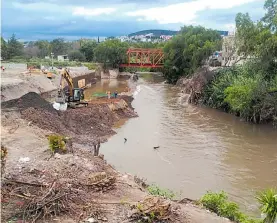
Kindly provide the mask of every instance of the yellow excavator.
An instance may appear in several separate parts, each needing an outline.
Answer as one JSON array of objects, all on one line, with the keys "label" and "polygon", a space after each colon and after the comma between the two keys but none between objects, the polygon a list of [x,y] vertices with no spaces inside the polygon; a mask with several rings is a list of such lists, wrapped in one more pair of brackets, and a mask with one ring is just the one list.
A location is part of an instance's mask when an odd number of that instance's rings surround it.
[{"label": "yellow excavator", "polygon": [[[68,108],[66,107],[76,108],[77,105],[82,105],[87,106],[89,102],[84,101],[84,89],[82,88],[74,88],[73,81],[69,73],[68,69],[64,68],[61,73],[60,86],[58,92],[58,94],[54,108],[58,110],[65,110]],[[65,89],[63,85],[64,79],[68,85]]]}]

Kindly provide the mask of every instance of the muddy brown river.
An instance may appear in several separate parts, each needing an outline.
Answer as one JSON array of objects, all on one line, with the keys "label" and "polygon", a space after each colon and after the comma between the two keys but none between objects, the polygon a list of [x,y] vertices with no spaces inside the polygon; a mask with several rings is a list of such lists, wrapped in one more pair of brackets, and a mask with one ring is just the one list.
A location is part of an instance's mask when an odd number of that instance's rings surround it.
[{"label": "muddy brown river", "polygon": [[[118,170],[140,176],[164,188],[168,188],[178,193],[183,197],[198,199],[208,190],[217,191],[223,190],[227,192],[232,200],[238,202],[243,210],[255,216],[259,216],[258,206],[254,197],[256,192],[263,189],[277,186],[277,130],[268,125],[255,125],[247,123],[234,116],[214,109],[199,107],[187,104],[186,99],[177,87],[164,84],[162,79],[155,76],[147,75],[144,79],[140,78],[138,82],[131,85],[135,89],[133,105],[139,117],[127,121],[116,130],[117,134],[110,138],[107,143],[102,144],[101,150],[108,162],[114,165]],[[114,83],[113,88],[122,87],[122,82],[118,86]],[[155,151],[154,146],[160,146]],[[127,142],[123,143],[126,137]]]}]

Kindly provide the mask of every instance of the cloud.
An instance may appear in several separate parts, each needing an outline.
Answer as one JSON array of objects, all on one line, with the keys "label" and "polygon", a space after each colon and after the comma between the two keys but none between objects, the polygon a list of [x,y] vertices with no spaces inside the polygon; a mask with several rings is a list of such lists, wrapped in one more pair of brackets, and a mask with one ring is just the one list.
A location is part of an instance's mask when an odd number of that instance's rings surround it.
[{"label": "cloud", "polygon": [[64,10],[69,10],[70,8],[66,5],[59,5],[51,3],[52,2],[32,2],[28,3],[12,2],[12,6],[17,9],[21,10],[34,11],[52,12],[60,12]]},{"label": "cloud", "polygon": [[236,27],[235,23],[231,23],[229,24],[225,24],[224,27],[229,31],[234,31]]},{"label": "cloud", "polygon": [[53,16],[45,16],[44,19],[47,20],[54,21],[56,18]]},{"label": "cloud", "polygon": [[77,7],[73,9],[73,13],[72,14],[76,16],[95,16],[104,15],[108,15],[116,11],[116,8],[95,8],[91,9],[82,7]]},{"label": "cloud", "polygon": [[77,0],[4,0],[2,3],[2,34],[5,38],[9,38],[14,32],[18,38],[31,39],[51,39],[59,37],[70,38],[101,36],[111,36],[126,35],[133,32],[149,29],[161,29],[178,30],[185,24],[195,24],[215,29],[226,30],[230,27],[225,24],[232,24],[238,12],[249,12],[253,20],[258,20],[264,14],[263,7],[264,0],[230,0],[227,2],[216,0],[151,0],[143,0],[139,1],[133,0],[103,0],[99,1]]},{"label": "cloud", "polygon": [[257,1],[263,1],[261,0],[231,0],[227,1],[217,0],[198,0],[194,1],[186,2],[174,4],[162,7],[155,7],[153,8],[127,12],[126,15],[131,16],[138,17],[141,19],[148,21],[157,21],[161,24],[180,23],[187,24],[191,24],[197,17],[197,12],[209,9],[213,10],[214,9],[229,9],[238,6]]}]

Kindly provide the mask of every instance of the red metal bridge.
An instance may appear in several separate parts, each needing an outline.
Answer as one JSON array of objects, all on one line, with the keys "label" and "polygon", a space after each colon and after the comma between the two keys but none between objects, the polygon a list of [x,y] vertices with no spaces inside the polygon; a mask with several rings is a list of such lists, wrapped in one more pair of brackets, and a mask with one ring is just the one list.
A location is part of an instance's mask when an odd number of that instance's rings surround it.
[{"label": "red metal bridge", "polygon": [[162,50],[163,49],[154,49],[136,48],[130,48],[127,50],[128,62],[127,64],[121,64],[120,67],[138,67],[155,68],[159,68],[163,67],[164,61],[164,54]]}]

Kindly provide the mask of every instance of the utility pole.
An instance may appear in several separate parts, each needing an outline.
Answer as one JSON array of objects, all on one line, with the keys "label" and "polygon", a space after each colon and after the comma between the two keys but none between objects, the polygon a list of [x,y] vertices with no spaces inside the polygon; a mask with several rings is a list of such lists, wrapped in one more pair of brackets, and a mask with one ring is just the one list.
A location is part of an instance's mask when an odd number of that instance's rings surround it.
[{"label": "utility pole", "polygon": [[53,60],[54,54],[55,53],[51,52],[52,64],[52,71],[53,69]]}]

